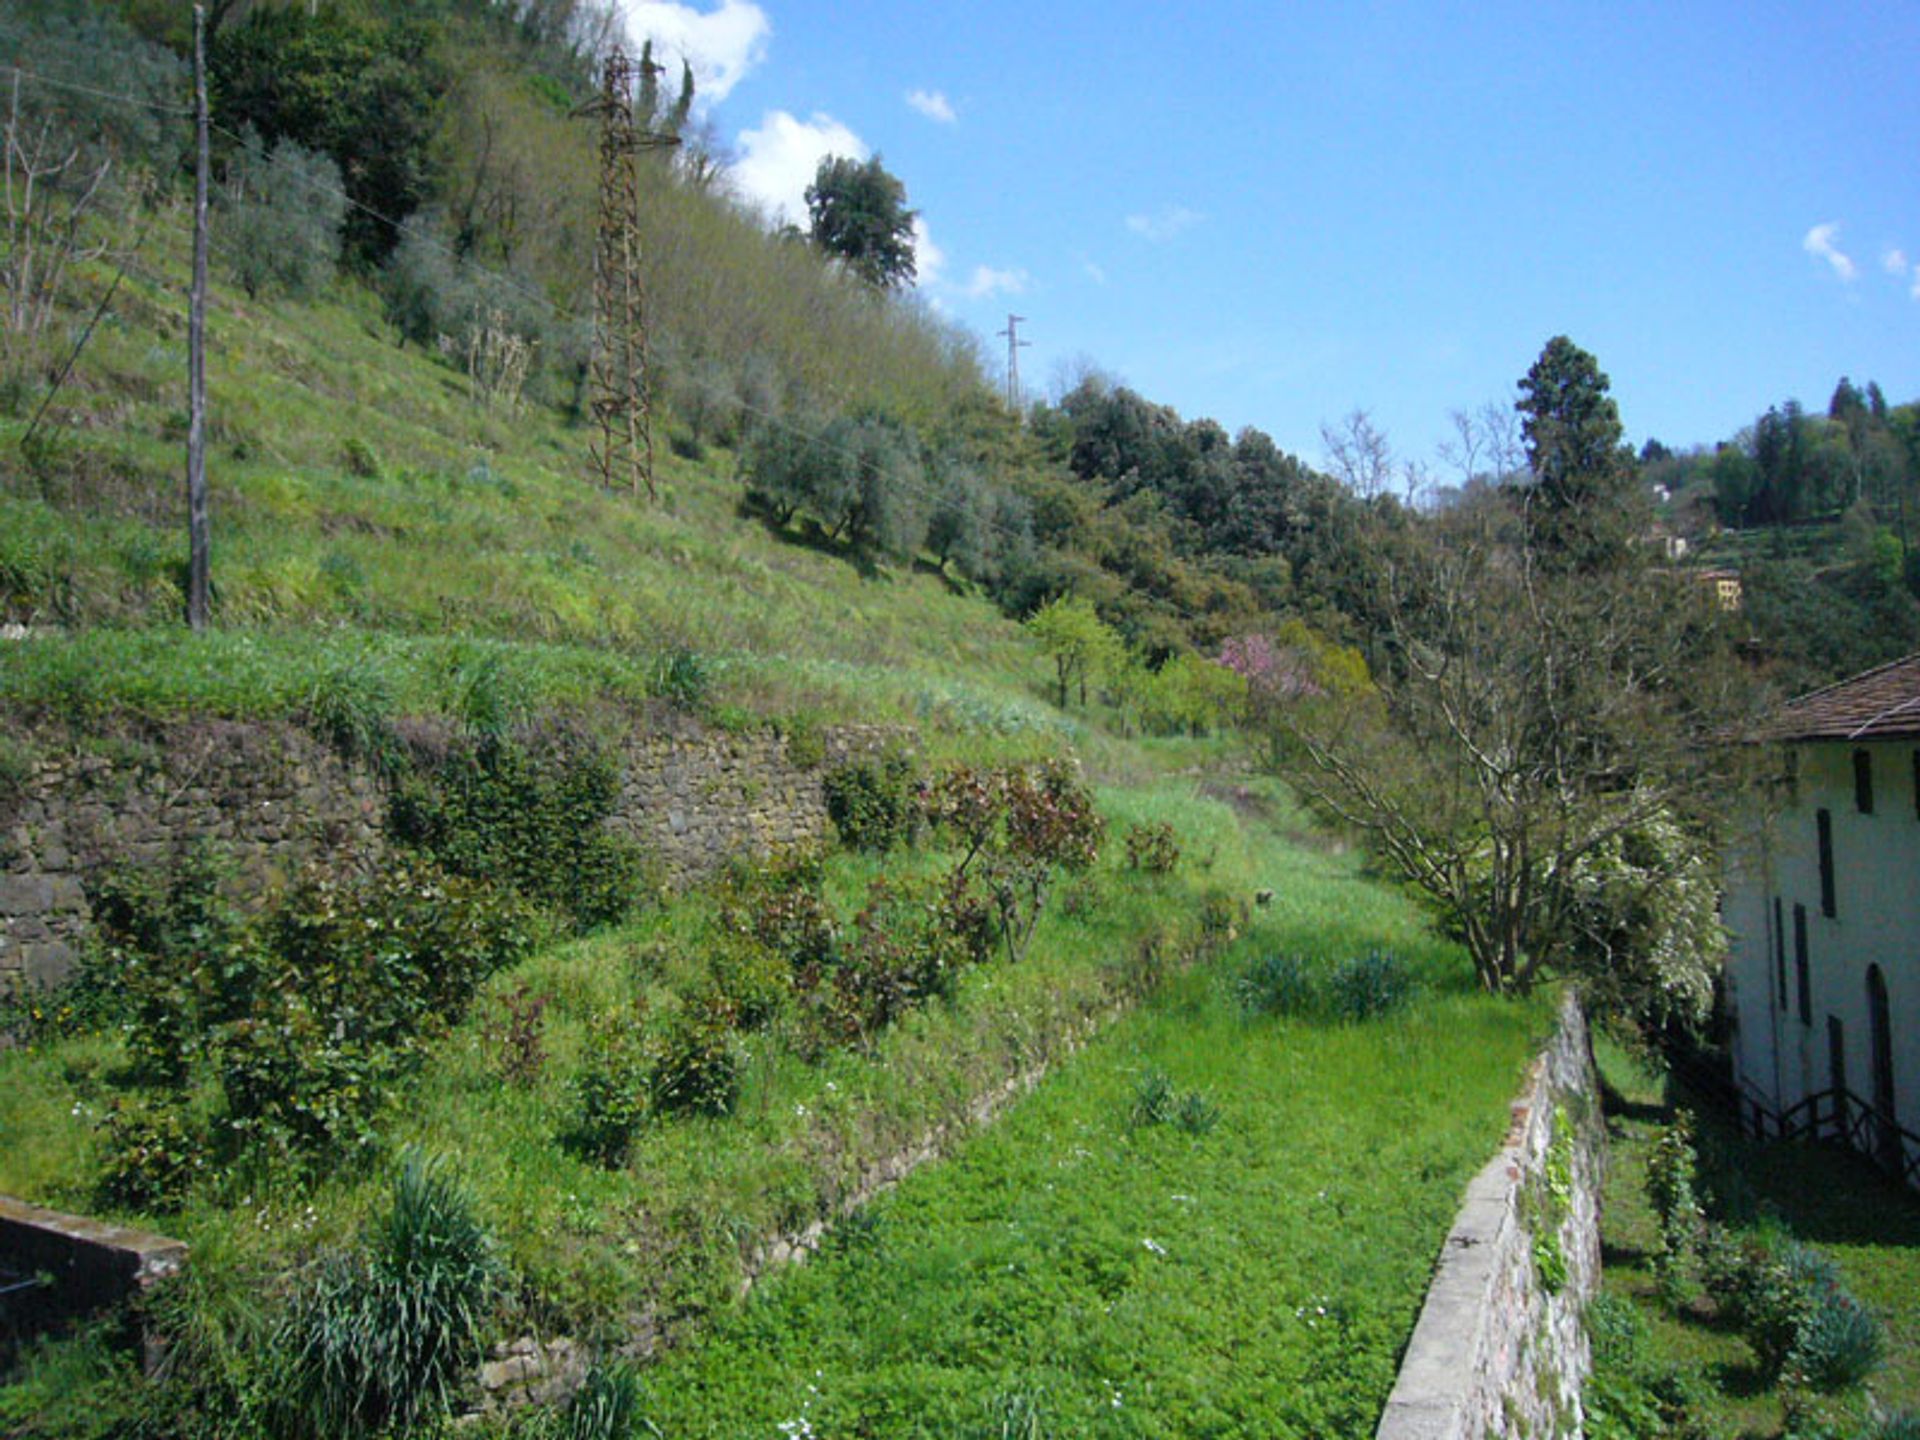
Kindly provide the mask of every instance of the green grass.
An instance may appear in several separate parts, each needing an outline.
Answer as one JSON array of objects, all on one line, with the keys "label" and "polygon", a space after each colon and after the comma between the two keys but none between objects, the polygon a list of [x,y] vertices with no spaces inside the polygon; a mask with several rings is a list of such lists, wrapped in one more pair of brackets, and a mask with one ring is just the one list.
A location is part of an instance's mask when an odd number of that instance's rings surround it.
[{"label": "green grass", "polygon": [[[1697,1109],[1703,1138],[1750,1187],[1763,1212],[1775,1216],[1800,1239],[1821,1249],[1838,1264],[1844,1283],[1886,1328],[1885,1360],[1865,1386],[1883,1406],[1920,1408],[1920,1201],[1852,1153],[1810,1146],[1757,1144],[1741,1137],[1720,1116]],[[1657,1132],[1672,1116],[1663,1079],[1649,1074],[1618,1048],[1602,1040],[1597,1047],[1603,1076],[1619,1101],[1608,1116],[1610,1159],[1603,1213],[1605,1252],[1604,1293],[1628,1299],[1648,1330],[1647,1354],[1697,1378],[1689,1392],[1713,1435],[1768,1440],[1786,1433],[1790,1396],[1764,1382],[1746,1339],[1717,1321],[1710,1306],[1699,1300],[1677,1309],[1661,1297],[1651,1261],[1659,1246],[1659,1226],[1645,1191],[1648,1158]],[[1839,1420],[1841,1435],[1860,1434],[1868,1401],[1863,1391],[1819,1403]]]},{"label": "green grass", "polygon": [[[1050,1436],[1297,1436],[1371,1433],[1463,1184],[1498,1142],[1506,1103],[1551,1014],[1545,1004],[1513,1005],[1441,990],[1401,1017],[1358,1027],[1244,1019],[1226,993],[1225,974],[1280,932],[1264,928],[1109,1032],[949,1165],[911,1178],[824,1256],[779,1278],[704,1340],[650,1378],[662,1432],[685,1437],[760,1434],[804,1418],[818,1435],[999,1435],[987,1422],[1015,1396],[1032,1400]],[[1203,1136],[1131,1122],[1133,1086],[1149,1067],[1211,1099],[1221,1119]],[[1336,930],[1323,943],[1357,942]]]}]

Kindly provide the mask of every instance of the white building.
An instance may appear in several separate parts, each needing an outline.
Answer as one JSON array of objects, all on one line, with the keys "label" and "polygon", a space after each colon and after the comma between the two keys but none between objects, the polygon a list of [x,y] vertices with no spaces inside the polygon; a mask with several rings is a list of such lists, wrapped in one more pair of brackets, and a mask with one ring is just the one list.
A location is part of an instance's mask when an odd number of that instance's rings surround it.
[{"label": "white building", "polygon": [[1796,699],[1781,709],[1759,738],[1784,750],[1784,780],[1752,823],[1746,849],[1730,859],[1724,914],[1734,940],[1728,975],[1735,1075],[1749,1123],[1764,1133],[1841,1137],[1920,1186],[1920,863],[1920,655],[1914,655]]}]

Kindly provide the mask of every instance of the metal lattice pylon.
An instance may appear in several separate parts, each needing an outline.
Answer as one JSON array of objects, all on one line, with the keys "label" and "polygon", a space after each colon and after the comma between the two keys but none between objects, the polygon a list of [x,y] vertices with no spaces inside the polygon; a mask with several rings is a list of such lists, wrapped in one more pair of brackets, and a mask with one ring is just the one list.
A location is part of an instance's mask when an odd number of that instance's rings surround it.
[{"label": "metal lattice pylon", "polygon": [[655,496],[644,284],[640,268],[636,151],[638,147],[633,114],[634,63],[618,46],[606,58],[600,96],[596,105],[601,124],[599,213],[594,256],[594,331],[589,370],[590,412],[598,431],[591,447],[592,462],[601,484],[609,489],[624,484],[637,495],[644,481],[649,497]]}]

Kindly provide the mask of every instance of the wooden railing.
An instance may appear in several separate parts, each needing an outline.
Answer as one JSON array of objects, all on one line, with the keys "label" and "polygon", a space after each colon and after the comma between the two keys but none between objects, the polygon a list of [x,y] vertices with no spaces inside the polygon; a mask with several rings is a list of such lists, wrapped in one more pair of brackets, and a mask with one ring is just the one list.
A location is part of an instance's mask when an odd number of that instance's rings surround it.
[{"label": "wooden railing", "polygon": [[1866,1099],[1844,1088],[1815,1092],[1783,1111],[1775,1109],[1757,1087],[1746,1081],[1735,1082],[1726,1069],[1695,1051],[1675,1046],[1666,1053],[1670,1072],[1694,1097],[1735,1116],[1744,1132],[1762,1140],[1845,1144],[1908,1185],[1920,1190],[1920,1136],[1898,1125]]},{"label": "wooden railing", "polygon": [[1856,1150],[1911,1187],[1920,1188],[1920,1136],[1900,1126],[1865,1099],[1846,1089],[1830,1089],[1810,1095],[1783,1111],[1774,1111],[1755,1087],[1744,1083],[1739,1090],[1739,1116],[1743,1129],[1761,1139],[1839,1143]]}]

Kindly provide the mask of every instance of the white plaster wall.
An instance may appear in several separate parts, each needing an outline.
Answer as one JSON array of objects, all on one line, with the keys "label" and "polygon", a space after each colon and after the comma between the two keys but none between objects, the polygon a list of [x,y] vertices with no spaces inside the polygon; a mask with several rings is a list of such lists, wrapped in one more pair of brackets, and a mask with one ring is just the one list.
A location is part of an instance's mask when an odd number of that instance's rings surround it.
[{"label": "white plaster wall", "polygon": [[[1798,746],[1798,781],[1770,824],[1753,823],[1747,842],[1730,861],[1725,918],[1735,940],[1729,975],[1737,1027],[1735,1054],[1740,1076],[1782,1110],[1831,1085],[1827,1017],[1838,1017],[1845,1030],[1847,1085],[1855,1095],[1872,1098],[1867,973],[1878,963],[1887,981],[1898,1119],[1908,1131],[1920,1131],[1920,803],[1916,796],[1914,741],[1817,742]],[[1793,935],[1794,904],[1807,909],[1812,1023],[1803,1025],[1799,1018]],[[1836,915],[1821,914],[1816,815],[1824,807],[1832,816]],[[1866,749],[1873,765],[1874,812],[1862,815],[1856,806],[1852,755]],[[1774,967],[1773,898],[1781,899],[1787,978],[1786,1006],[1781,1010]]]}]

